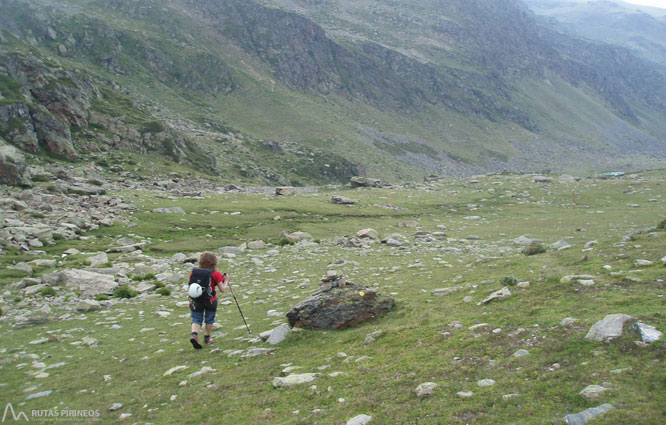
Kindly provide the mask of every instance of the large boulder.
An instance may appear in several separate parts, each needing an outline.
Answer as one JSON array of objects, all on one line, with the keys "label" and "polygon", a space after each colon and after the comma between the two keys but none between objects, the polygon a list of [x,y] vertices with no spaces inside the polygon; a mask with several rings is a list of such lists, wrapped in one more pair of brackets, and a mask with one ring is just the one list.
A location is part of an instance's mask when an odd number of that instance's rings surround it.
[{"label": "large boulder", "polygon": [[60,273],[58,283],[64,284],[67,287],[80,291],[83,297],[94,297],[101,294],[111,295],[119,285],[111,276],[89,271],[69,269]]},{"label": "large boulder", "polygon": [[333,204],[346,205],[351,205],[356,203],[357,201],[353,199],[346,197],[337,195],[333,195],[335,196],[332,196],[331,201]]},{"label": "large boulder", "polygon": [[372,318],[391,309],[395,303],[393,299],[351,282],[346,282],[345,287],[327,287],[302,301],[292,308],[287,314],[288,321],[290,326],[302,327],[310,329],[338,329],[347,327],[359,322]]},{"label": "large boulder", "polygon": [[0,137],[0,184],[16,186],[29,186],[32,184],[25,157],[21,151],[8,143]]},{"label": "large boulder", "polygon": [[634,319],[630,316],[625,314],[612,314],[606,316],[600,321],[594,324],[590,329],[585,337],[586,340],[604,342],[620,337],[623,332],[624,325]]},{"label": "large boulder", "polygon": [[387,184],[378,179],[363,177],[356,176],[351,178],[350,183],[351,187],[383,187],[387,185]]}]

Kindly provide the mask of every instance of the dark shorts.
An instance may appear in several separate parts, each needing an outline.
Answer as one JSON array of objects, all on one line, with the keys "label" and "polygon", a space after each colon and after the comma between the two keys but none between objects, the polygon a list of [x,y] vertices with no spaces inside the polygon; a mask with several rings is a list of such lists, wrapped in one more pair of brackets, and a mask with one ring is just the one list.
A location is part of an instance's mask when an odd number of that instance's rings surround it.
[{"label": "dark shorts", "polygon": [[203,323],[205,316],[205,324],[213,324],[215,319],[218,303],[217,299],[211,303],[198,303],[194,301],[191,301],[190,306],[191,313],[192,323],[196,323],[200,325]]}]

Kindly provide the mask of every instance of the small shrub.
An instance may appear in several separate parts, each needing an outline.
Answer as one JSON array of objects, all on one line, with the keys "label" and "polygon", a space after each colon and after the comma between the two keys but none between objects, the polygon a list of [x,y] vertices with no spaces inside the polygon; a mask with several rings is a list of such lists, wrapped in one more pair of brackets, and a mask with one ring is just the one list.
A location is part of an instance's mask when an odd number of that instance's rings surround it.
[{"label": "small shrub", "polygon": [[506,286],[516,286],[519,281],[518,277],[512,276],[505,276],[500,279],[500,281],[501,285]]},{"label": "small shrub", "polygon": [[294,245],[294,242],[286,238],[283,238],[278,241],[277,245],[282,247],[288,245]]},{"label": "small shrub", "polygon": [[54,240],[58,241],[60,240],[64,240],[64,236],[62,234],[58,233],[53,233],[52,236]]},{"label": "small shrub", "polygon": [[94,299],[97,301],[105,301],[110,299],[111,298],[109,295],[105,294],[99,294],[94,297]]},{"label": "small shrub", "polygon": [[41,219],[45,217],[46,216],[42,213],[38,212],[31,212],[30,215],[32,218],[36,218]]},{"label": "small shrub", "polygon": [[103,186],[103,182],[97,179],[88,179],[87,182],[89,184],[97,186]]},{"label": "small shrub", "polygon": [[33,175],[32,178],[33,182],[47,182],[51,180],[49,176],[44,174],[35,174],[37,175]]},{"label": "small shrub", "polygon": [[166,285],[162,282],[159,282],[159,281],[155,283],[155,285],[157,289],[162,288],[166,287],[164,286]]},{"label": "small shrub", "polygon": [[40,289],[40,295],[44,296],[45,297],[51,296],[55,296],[56,294],[55,290],[51,287],[49,286],[47,286]]},{"label": "small shrub", "polygon": [[546,251],[546,247],[539,243],[534,243],[529,246],[524,249],[523,249],[522,253],[527,256],[530,256],[545,253]]},{"label": "small shrub", "polygon": [[155,292],[163,296],[167,296],[171,295],[171,291],[170,289],[165,287],[161,287]]},{"label": "small shrub", "polygon": [[135,281],[139,281],[150,280],[155,278],[155,274],[153,273],[148,273],[144,275],[136,275],[132,277],[132,280]]},{"label": "small shrub", "polygon": [[657,225],[657,229],[662,231],[666,231],[666,219],[664,219]]},{"label": "small shrub", "polygon": [[116,298],[128,298],[126,299],[132,298],[139,294],[139,292],[130,288],[126,285],[122,285],[115,289],[113,296]]}]

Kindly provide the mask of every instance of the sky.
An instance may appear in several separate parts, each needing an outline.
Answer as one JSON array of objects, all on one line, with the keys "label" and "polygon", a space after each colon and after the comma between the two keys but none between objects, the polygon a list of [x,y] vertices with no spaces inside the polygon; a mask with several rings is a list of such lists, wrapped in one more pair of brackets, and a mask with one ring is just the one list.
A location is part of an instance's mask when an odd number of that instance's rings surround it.
[{"label": "sky", "polygon": [[659,7],[666,9],[666,0],[624,0],[624,1],[629,3],[636,4]]}]

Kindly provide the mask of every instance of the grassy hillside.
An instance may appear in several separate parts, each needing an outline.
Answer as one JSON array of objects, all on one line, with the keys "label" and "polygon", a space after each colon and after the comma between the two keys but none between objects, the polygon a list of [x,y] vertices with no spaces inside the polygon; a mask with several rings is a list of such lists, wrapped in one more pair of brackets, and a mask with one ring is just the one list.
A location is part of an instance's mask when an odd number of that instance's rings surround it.
[{"label": "grassy hillside", "polygon": [[[99,409],[99,423],[116,423],[123,414],[133,423],[201,423],[342,424],[358,414],[371,415],[374,423],[418,423],[523,424],[562,423],[563,416],[605,403],[616,406],[594,424],[660,424],[664,415],[664,339],[644,347],[635,344],[636,336],[628,335],[607,344],[587,342],[583,338],[591,326],[609,313],[626,313],[664,332],[663,298],[665,232],[653,228],[665,218],[663,193],[666,177],[662,171],[613,179],[534,183],[530,175],[490,175],[471,180],[449,180],[421,187],[366,190],[327,190],[280,198],[262,195],[207,194],[203,199],[167,198],[157,190],[119,193],[140,208],[130,218],[135,227],[115,226],[89,232],[89,237],[45,247],[45,256],[62,262],[57,268],[83,267],[85,254],[107,249],[122,235],[150,241],[142,256],[109,254],[113,265],[155,264],[178,252],[192,252],[261,239],[269,243],[269,248],[222,259],[220,270],[228,272],[254,335],[283,323],[288,309],[317,289],[320,277],[330,268],[341,268],[349,279],[395,298],[395,308],[389,313],[346,330],[293,332],[268,355],[241,359],[236,351],[269,346],[249,338],[230,295],[224,294],[215,330],[216,346],[195,352],[188,342],[189,319],[182,282],[165,284],[172,290],[171,296],[149,295],[118,301],[96,313],[71,313],[54,322],[16,329],[0,321],[1,401],[28,413],[34,409]],[[370,226],[383,237],[400,232],[406,245],[398,249],[371,242],[367,248],[343,248],[328,244],[333,236],[351,235]],[[299,367],[294,373],[318,373],[315,382],[292,388],[274,389],[272,382],[287,366]],[[12,251],[0,258],[3,288],[19,279],[21,272],[5,270],[10,263],[33,259],[28,255]],[[548,249],[543,255],[525,256],[511,240],[522,235],[540,239]],[[499,281],[508,275],[528,283],[510,287],[511,297],[484,305],[476,304],[503,285]],[[280,231],[309,231],[316,243],[278,246]],[[598,400],[587,400],[577,394],[592,383],[609,389]],[[431,397],[419,400],[413,391],[424,381],[438,384]],[[342,194],[359,200],[354,206],[331,205],[331,194]],[[596,283],[588,287],[562,277],[588,273]],[[188,214],[156,214],[148,210],[180,205]],[[3,294],[2,306],[23,301],[12,292]],[[432,289],[460,286],[449,295],[433,296]],[[24,401],[27,395],[54,389],[50,396]],[[547,247],[562,239],[572,246],[560,251]],[[46,304],[39,294],[25,300],[36,307]],[[84,255],[61,257],[67,248],[78,248]],[[215,369],[195,378],[188,376],[204,367]],[[481,379],[493,379],[495,384],[484,388],[476,385]],[[387,203],[406,209],[397,211],[374,206]],[[84,337],[94,337],[98,346],[80,344]],[[381,331],[375,342],[365,343],[366,335]],[[171,367],[188,366],[185,370],[163,376]],[[189,267],[168,263],[174,270],[186,273]],[[636,259],[652,260],[650,266],[636,266]],[[530,352],[524,357],[512,356],[519,348]],[[417,228],[398,225],[409,220],[417,222]],[[563,318],[576,318],[572,325],[561,325]],[[470,397],[458,397],[457,392],[473,392]],[[123,403],[119,410],[109,411],[114,403]]]}]

